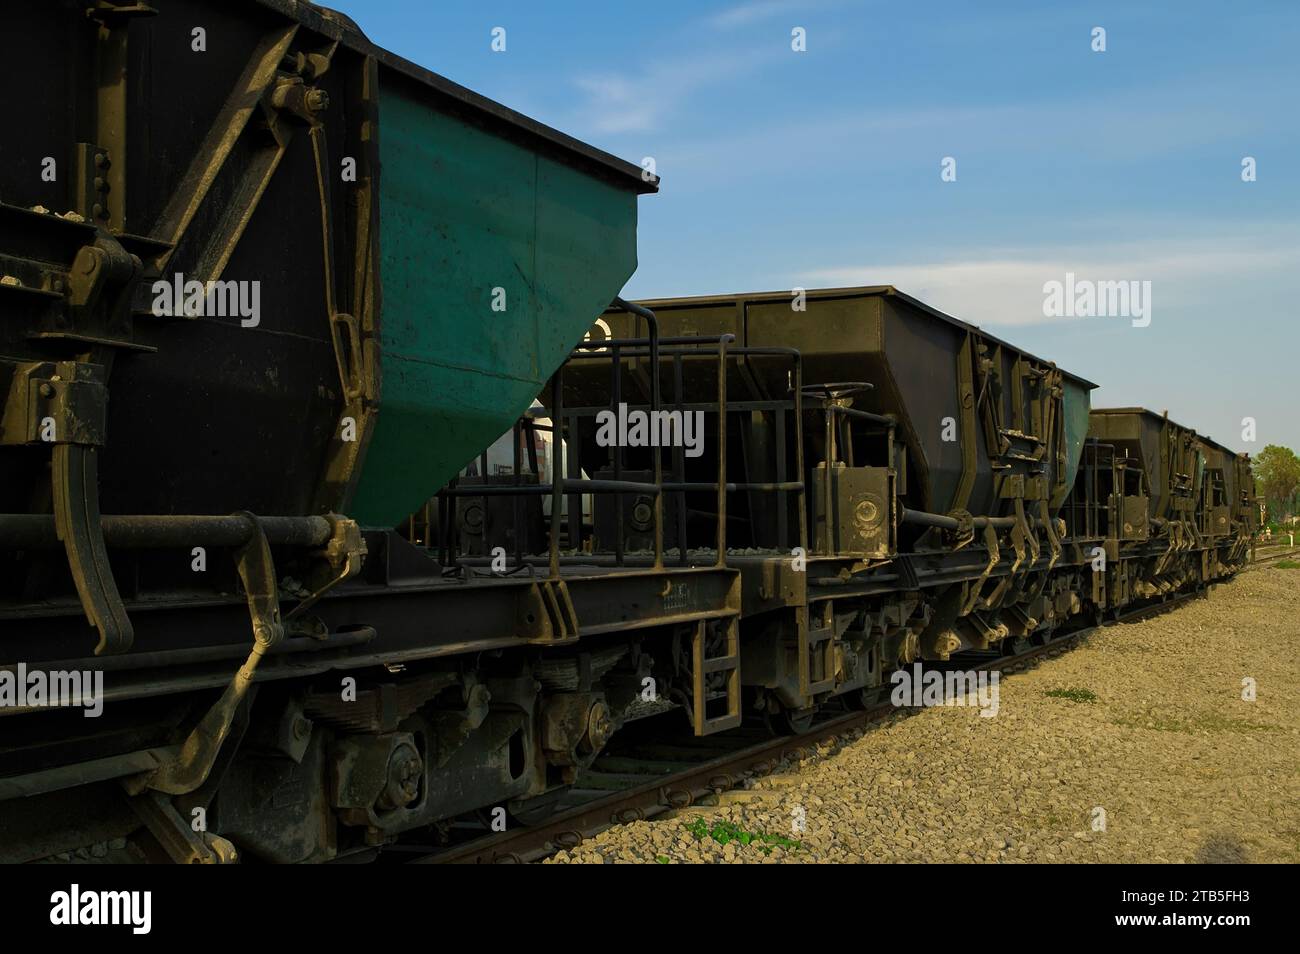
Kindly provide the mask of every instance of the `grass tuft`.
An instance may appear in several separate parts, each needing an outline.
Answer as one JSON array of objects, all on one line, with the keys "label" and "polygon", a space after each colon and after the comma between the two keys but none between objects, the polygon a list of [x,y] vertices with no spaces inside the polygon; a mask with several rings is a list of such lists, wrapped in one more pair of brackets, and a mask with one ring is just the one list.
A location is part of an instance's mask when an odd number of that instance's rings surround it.
[{"label": "grass tuft", "polygon": [[1094,703],[1098,701],[1096,694],[1085,688],[1075,688],[1059,689],[1045,690],[1045,696],[1056,698],[1063,698],[1076,703]]},{"label": "grass tuft", "polygon": [[774,846],[797,851],[801,846],[801,842],[778,835],[751,832],[736,824],[724,821],[716,821],[711,825],[702,818],[697,818],[685,826],[698,842],[709,839],[723,846],[732,842],[755,847],[765,854],[769,854]]}]

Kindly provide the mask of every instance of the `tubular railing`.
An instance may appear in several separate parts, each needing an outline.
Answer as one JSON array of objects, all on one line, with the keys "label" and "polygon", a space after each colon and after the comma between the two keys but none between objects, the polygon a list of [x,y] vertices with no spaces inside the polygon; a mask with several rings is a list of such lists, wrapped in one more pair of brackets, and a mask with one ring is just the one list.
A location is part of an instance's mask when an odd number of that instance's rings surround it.
[{"label": "tubular railing", "polygon": [[[647,323],[646,337],[612,338],[581,343],[550,379],[550,406],[531,409],[513,426],[513,481],[469,486],[455,480],[438,494],[440,535],[439,561],[445,568],[482,562],[482,557],[467,558],[460,554],[455,526],[455,501],[460,498],[481,498],[485,539],[489,497],[513,497],[515,567],[538,562],[525,552],[523,498],[537,495],[550,498],[549,533],[546,560],[551,577],[558,576],[561,565],[570,562],[619,567],[630,565],[625,517],[628,494],[652,500],[652,568],[664,567],[664,494],[673,494],[678,564],[690,566],[687,494],[714,492],[717,522],[712,542],[717,567],[725,564],[727,543],[727,494],[738,492],[776,494],[778,539],[789,544],[789,493],[798,494],[798,545],[805,543],[804,482],[787,478],[787,413],[794,415],[796,471],[803,471],[800,388],[802,371],[798,349],[736,346],[730,334],[662,338],[652,311],[617,299],[615,303]],[[614,479],[583,477],[583,422],[603,412],[645,412],[657,434],[662,413],[676,414],[672,446],[649,445],[650,481],[627,480],[627,448],[617,439],[607,448]],[[775,480],[727,482],[728,419],[731,414],[770,413],[774,421]],[[755,357],[788,359],[793,386],[784,397],[728,401],[728,369]],[[716,451],[710,479],[688,479],[682,427],[688,413],[716,414]],[[567,407],[564,402],[566,369],[596,361],[609,364],[609,405]],[[614,495],[613,550],[583,553],[583,497],[587,495]],[[686,400],[686,360],[708,358],[718,381],[713,401]],[[625,362],[649,358],[649,405],[626,402]],[[537,462],[535,434],[551,433],[551,464],[548,482],[542,482]],[[666,368],[672,375],[672,400],[665,403],[660,379]],[[524,473],[521,446],[527,447],[530,473]],[[479,457],[479,470],[487,477],[487,452]],[[564,536],[571,554],[562,554]],[[666,478],[664,454],[671,458]],[[595,526],[590,537],[595,550]]]},{"label": "tubular railing", "polygon": [[[804,493],[804,481],[787,479],[788,441],[785,414],[792,411],[796,430],[796,470],[802,473],[802,435],[800,395],[801,363],[797,348],[733,346],[734,335],[724,334],[660,339],[659,362],[652,356],[652,381],[662,373],[662,359],[671,359],[674,398],[669,406],[682,416],[700,411],[715,414],[718,424],[715,480],[686,480],[684,447],[677,441],[672,448],[672,479],[660,482],[662,492],[675,494],[675,516],[680,564],[688,565],[686,524],[688,516],[686,493],[715,491],[717,524],[715,546],[720,566],[726,552],[727,493],[774,493],[778,498],[778,538],[789,544],[788,493]],[[727,422],[730,414],[772,413],[774,422],[774,481],[727,481]],[[742,362],[755,357],[786,358],[791,363],[790,374],[795,383],[789,397],[730,400],[727,391],[727,371],[730,361]],[[620,369],[623,359],[648,356],[644,342],[633,339],[609,339],[600,342],[598,347],[573,358],[609,360],[612,368],[611,403],[615,408],[622,404]],[[717,390],[715,402],[687,402],[685,398],[685,359],[716,355]],[[610,408],[588,406],[569,410],[575,417],[591,415]],[[619,477],[623,463],[622,447],[614,447],[615,478]],[[801,544],[805,533],[801,519],[798,540]],[[622,530],[621,500],[616,522]],[[645,408],[629,405],[628,412]]]}]

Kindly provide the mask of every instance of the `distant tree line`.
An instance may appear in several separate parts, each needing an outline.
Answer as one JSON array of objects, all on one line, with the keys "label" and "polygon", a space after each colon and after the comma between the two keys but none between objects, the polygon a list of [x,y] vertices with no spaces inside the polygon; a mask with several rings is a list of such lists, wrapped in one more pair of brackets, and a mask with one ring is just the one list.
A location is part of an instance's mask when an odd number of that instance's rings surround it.
[{"label": "distant tree line", "polygon": [[1258,490],[1265,502],[1267,517],[1270,521],[1277,522],[1300,513],[1300,459],[1291,448],[1270,444],[1254,457],[1252,463]]}]

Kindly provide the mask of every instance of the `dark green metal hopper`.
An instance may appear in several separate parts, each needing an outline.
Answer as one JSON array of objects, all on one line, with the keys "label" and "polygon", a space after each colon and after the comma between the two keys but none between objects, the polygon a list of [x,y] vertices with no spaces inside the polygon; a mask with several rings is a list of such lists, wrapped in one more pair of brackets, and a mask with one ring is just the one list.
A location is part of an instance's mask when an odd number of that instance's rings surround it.
[{"label": "dark green metal hopper", "polygon": [[[121,514],[347,514],[368,525],[392,526],[408,515],[511,424],[636,268],[637,195],[655,190],[656,178],[374,46],[343,14],[295,0],[173,0],[155,5],[108,0],[78,5],[29,1],[7,8],[6,64],[24,88],[13,100],[0,175],[0,252],[8,281],[0,286],[0,394],[27,392],[26,377],[45,375],[42,362],[81,361],[87,415],[105,425],[82,437],[93,447],[100,511]],[[0,513],[48,507],[48,449],[12,427],[0,435]],[[256,302],[256,314],[198,308],[203,289],[220,287],[223,301]],[[189,312],[153,290],[159,279],[165,288],[197,288]],[[190,33],[202,25],[207,47],[197,53]],[[59,174],[39,175],[47,156]]]},{"label": "dark green metal hopper", "polygon": [[[396,524],[506,429],[531,402],[552,372],[636,269],[636,194],[651,189],[636,170],[608,161],[609,168],[594,172],[592,159],[577,151],[520,142],[508,127],[498,131],[451,111],[427,88],[381,70],[379,113],[381,130],[380,233],[382,300],[380,414],[350,513],[367,524]],[[494,293],[505,310],[493,311]]]}]

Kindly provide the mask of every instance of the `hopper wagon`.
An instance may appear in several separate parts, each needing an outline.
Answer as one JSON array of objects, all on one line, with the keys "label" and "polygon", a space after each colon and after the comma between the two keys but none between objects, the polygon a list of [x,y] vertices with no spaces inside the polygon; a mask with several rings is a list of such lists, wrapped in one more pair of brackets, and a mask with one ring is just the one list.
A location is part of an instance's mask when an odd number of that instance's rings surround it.
[{"label": "hopper wagon", "polygon": [[1259,523],[1249,458],[1147,409],[1093,409],[1090,380],[886,285],[625,302],[619,295],[637,266],[637,202],[660,187],[656,177],[374,46],[346,16],[296,0],[99,0],[77,3],[22,1],[9,11],[0,51],[22,82],[0,148],[0,861],[324,862],[399,859],[474,832],[544,821],[590,787],[596,763],[625,739],[653,747],[806,731],[820,716],[879,703],[902,668],[1015,654],[1139,609],[1202,593],[1241,568]]}]

